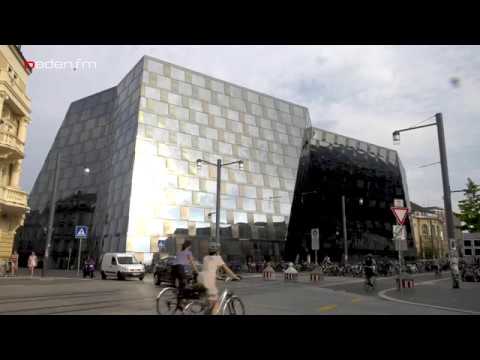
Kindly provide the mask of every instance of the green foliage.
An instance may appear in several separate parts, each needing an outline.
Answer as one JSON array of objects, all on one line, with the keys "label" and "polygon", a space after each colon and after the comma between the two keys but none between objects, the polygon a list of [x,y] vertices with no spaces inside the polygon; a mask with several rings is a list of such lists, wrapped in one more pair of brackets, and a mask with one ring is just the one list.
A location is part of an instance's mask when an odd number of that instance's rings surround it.
[{"label": "green foliage", "polygon": [[468,177],[467,183],[467,187],[465,193],[465,199],[460,201],[459,202],[459,207],[461,211],[460,216],[460,220],[466,224],[462,226],[462,230],[466,230],[470,232],[480,232],[480,186],[476,184]]}]

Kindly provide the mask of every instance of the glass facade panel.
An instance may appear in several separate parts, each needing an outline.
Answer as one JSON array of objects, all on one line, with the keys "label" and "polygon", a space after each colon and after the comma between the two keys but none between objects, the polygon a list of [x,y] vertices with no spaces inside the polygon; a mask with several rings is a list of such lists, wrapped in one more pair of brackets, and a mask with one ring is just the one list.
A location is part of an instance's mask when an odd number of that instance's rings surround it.
[{"label": "glass facade panel", "polygon": [[216,205],[216,194],[201,192],[198,192],[194,193],[194,202],[196,205],[200,205],[204,207],[215,207]]},{"label": "glass facade panel", "polygon": [[225,185],[225,193],[228,195],[238,196],[239,194],[239,187],[237,184],[233,184],[227,183]]},{"label": "glass facade panel", "polygon": [[262,200],[261,205],[262,203],[262,211],[266,213],[273,213],[274,211],[273,205],[273,201],[271,200]]},{"label": "glass facade panel", "polygon": [[181,175],[187,175],[188,173],[188,163],[187,161],[183,161],[171,159],[167,159],[167,166],[168,170],[174,174]]},{"label": "glass facade panel", "polygon": [[218,142],[218,148],[220,153],[222,154],[229,155],[233,155],[233,149],[231,144],[226,143],[222,142]]},{"label": "glass facade panel", "polygon": [[157,214],[158,217],[163,219],[176,220],[180,220],[180,208],[175,206],[176,207],[168,206],[161,206]]},{"label": "glass facade panel", "polygon": [[212,140],[204,138],[198,138],[197,140],[199,149],[203,151],[212,152],[213,150],[213,144]]},{"label": "glass facade panel", "polygon": [[199,178],[181,176],[178,179],[179,183],[179,187],[183,189],[188,190],[198,191],[199,189]]},{"label": "glass facade panel", "polygon": [[256,200],[254,199],[242,198],[243,208],[243,210],[250,211],[256,211]]},{"label": "glass facade panel", "polygon": [[225,129],[226,129],[226,119],[221,117],[215,116],[214,119],[214,125],[216,128]]},{"label": "glass facade panel", "polygon": [[245,186],[242,187],[243,191],[242,192],[242,196],[252,199],[256,199],[257,198],[257,194],[256,187],[243,185]]},{"label": "glass facade panel", "polygon": [[195,208],[191,207],[190,209],[189,207],[189,213],[188,220],[193,221],[197,221],[201,222],[205,221],[204,210],[203,208]]},{"label": "glass facade panel", "polygon": [[[111,191],[104,201],[99,198],[98,211],[104,211],[97,216],[103,220],[93,225],[100,232],[121,231],[120,238],[105,244],[103,251],[131,251],[140,249],[149,250],[143,244],[151,244],[150,251],[156,251],[156,237],[161,236],[180,243],[187,236],[194,236],[199,224],[209,224],[208,213],[216,210],[216,166],[196,167],[197,157],[215,163],[219,157],[225,162],[245,160],[244,171],[236,166],[225,167],[222,171],[222,191],[221,217],[224,228],[222,233],[228,243],[232,234],[231,225],[255,220],[264,223],[273,221],[271,215],[284,218],[279,199],[263,203],[260,195],[271,194],[284,184],[282,176],[294,183],[301,146],[301,135],[293,126],[293,122],[304,123],[308,113],[299,118],[290,116],[291,104],[166,63],[145,57],[133,72],[129,73],[117,88],[111,91],[111,113],[105,113],[105,104],[96,105],[96,94],[80,101],[82,111],[74,117],[68,115],[53,150],[72,141],[72,146],[61,153],[66,161],[83,162],[87,159],[98,161],[103,175],[94,174],[88,188],[98,192],[104,191],[100,184],[111,184]],[[48,188],[48,180],[43,169],[38,184],[32,191],[32,203],[45,207],[49,197],[43,194]],[[253,235],[250,224],[241,229],[232,229],[248,242],[239,251],[253,251],[252,239],[272,239],[271,235]],[[72,175],[60,182],[61,196],[82,186],[83,182]],[[285,161],[284,152],[297,160],[294,164]],[[285,145],[294,138],[286,135],[296,135],[299,143]],[[85,149],[98,152],[97,157],[85,153]],[[193,251],[201,252],[205,245],[199,244]],[[291,188],[285,199],[293,199]],[[104,225],[106,212],[108,212],[108,224]],[[102,118],[92,118],[102,111]],[[255,252],[259,257],[262,250],[258,248]],[[101,122],[101,131],[95,126]],[[108,158],[107,154],[113,154],[113,158]]]},{"label": "glass facade panel", "polygon": [[[345,196],[347,216],[347,234],[349,234],[349,258],[359,258],[368,252],[374,252],[379,256],[397,257],[392,239],[391,226],[395,224],[395,220],[383,205],[392,204],[394,198],[406,199],[409,195],[401,188],[404,181],[400,167],[388,161],[383,161],[378,154],[382,152],[379,147],[324,131],[324,138],[327,142],[315,142],[307,147],[299,162],[298,176],[296,186],[293,180],[280,179],[288,193],[295,186],[295,192],[288,227],[288,237],[285,250],[288,258],[294,259],[297,254],[302,252],[302,244],[306,244],[308,250],[300,256],[304,259],[310,250],[309,245],[310,238],[306,235],[311,228],[320,228],[320,257],[327,255],[338,262],[343,256],[343,243],[336,234],[342,231],[341,210],[341,197]],[[289,216],[289,204],[280,202],[280,214]],[[408,257],[416,253],[410,244],[404,255]],[[407,238],[411,239],[411,228],[407,223]],[[300,193],[310,193],[301,200]],[[329,146],[336,138],[337,146]],[[392,157],[396,157],[396,153],[392,151]]]},{"label": "glass facade panel", "polygon": [[236,209],[236,199],[234,196],[222,195],[221,196],[221,207],[227,209]]},{"label": "glass facade panel", "polygon": [[248,223],[247,217],[247,213],[241,212],[234,212],[234,223]]},{"label": "glass facade panel", "polygon": [[206,180],[204,183],[204,188],[201,190],[211,193],[216,193],[216,190],[217,186],[216,181]]},{"label": "glass facade panel", "polygon": [[255,213],[253,216],[254,218],[254,223],[266,223],[267,221],[267,216],[264,214]]}]

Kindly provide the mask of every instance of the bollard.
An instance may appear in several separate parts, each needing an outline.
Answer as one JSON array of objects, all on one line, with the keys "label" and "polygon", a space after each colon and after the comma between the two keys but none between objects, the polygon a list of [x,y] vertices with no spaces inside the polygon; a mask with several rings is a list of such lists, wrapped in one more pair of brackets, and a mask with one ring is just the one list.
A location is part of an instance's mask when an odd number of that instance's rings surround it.
[{"label": "bollard", "polygon": [[415,287],[414,284],[414,279],[412,278],[396,278],[397,288],[398,289],[400,290],[400,288],[405,289],[411,289]]},{"label": "bollard", "polygon": [[285,273],[284,276],[284,280],[291,281],[297,281],[298,279],[298,272],[297,274],[289,273]]},{"label": "bollard", "polygon": [[298,279],[298,272],[294,267],[293,263],[289,263],[289,266],[286,271],[285,269],[284,276],[284,280],[289,281],[297,281]]},{"label": "bollard", "polygon": [[269,265],[264,269],[263,274],[263,279],[266,280],[275,280],[275,272],[271,265]]},{"label": "bollard", "polygon": [[320,267],[315,267],[315,268],[310,274],[310,281],[313,282],[318,282],[323,280],[323,274]]}]

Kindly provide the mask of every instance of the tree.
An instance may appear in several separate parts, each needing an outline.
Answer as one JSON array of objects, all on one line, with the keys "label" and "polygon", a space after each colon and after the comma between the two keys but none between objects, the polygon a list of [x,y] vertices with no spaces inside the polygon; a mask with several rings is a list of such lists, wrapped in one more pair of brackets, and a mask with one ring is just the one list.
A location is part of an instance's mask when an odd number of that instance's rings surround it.
[{"label": "tree", "polygon": [[466,199],[459,201],[459,207],[461,211],[460,216],[460,220],[466,224],[462,226],[462,230],[466,230],[469,232],[480,232],[480,186],[476,184],[468,177],[467,183],[467,187],[465,193],[464,192]]}]

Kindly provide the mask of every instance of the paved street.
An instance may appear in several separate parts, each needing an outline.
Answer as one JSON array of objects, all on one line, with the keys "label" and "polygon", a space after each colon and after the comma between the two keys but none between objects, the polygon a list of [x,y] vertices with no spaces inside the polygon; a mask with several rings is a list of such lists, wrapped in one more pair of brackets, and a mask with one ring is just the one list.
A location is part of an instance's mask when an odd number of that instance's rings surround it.
[{"label": "paved street", "polygon": [[[381,279],[377,281],[377,292],[367,295],[362,288],[362,279],[335,277],[327,277],[319,284],[309,282],[307,276],[301,276],[297,282],[285,282],[278,273],[277,280],[266,281],[259,275],[246,274],[242,282],[233,282],[228,285],[244,301],[248,315],[327,315],[348,314],[369,315],[410,314],[423,315],[446,314],[465,314],[464,310],[480,312],[480,283],[463,283],[460,290],[451,289],[451,284],[448,278],[435,281],[432,274],[416,276],[416,289],[405,291],[401,296],[397,290],[385,291],[394,287],[394,278]],[[75,273],[66,273],[62,271],[52,271],[47,278],[30,278],[22,273],[18,278],[0,278],[0,314],[141,314],[150,315],[155,314],[155,297],[160,289],[153,285],[151,274],[147,276],[143,282],[135,279],[125,281],[76,278]],[[427,304],[449,308],[448,309],[427,307],[415,304],[392,301],[397,300]],[[378,292],[384,292],[384,298],[378,296]]]}]

